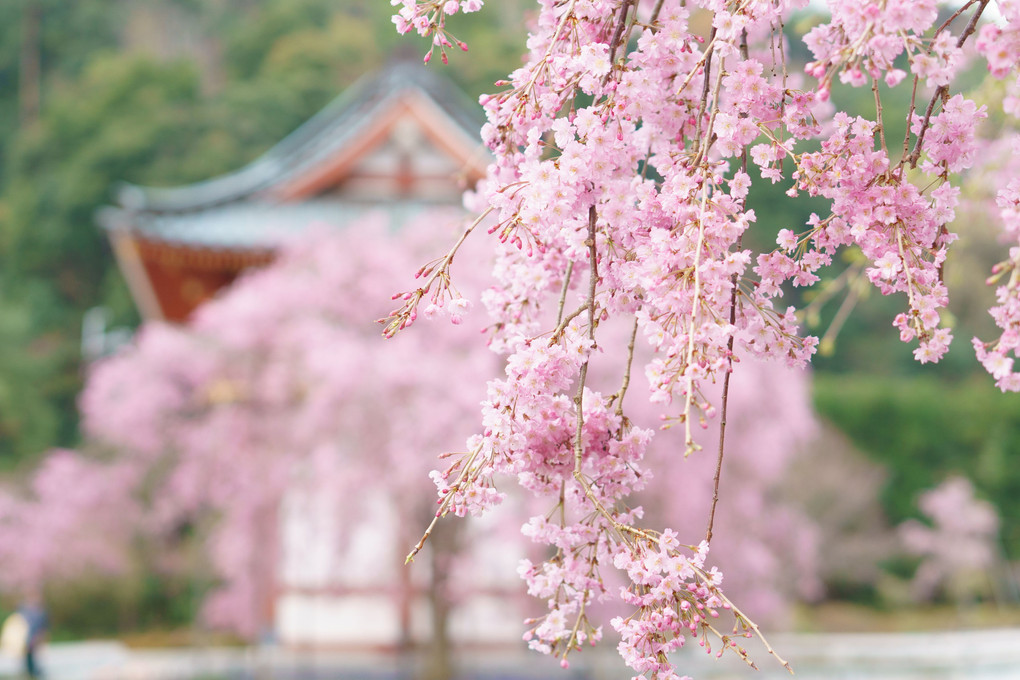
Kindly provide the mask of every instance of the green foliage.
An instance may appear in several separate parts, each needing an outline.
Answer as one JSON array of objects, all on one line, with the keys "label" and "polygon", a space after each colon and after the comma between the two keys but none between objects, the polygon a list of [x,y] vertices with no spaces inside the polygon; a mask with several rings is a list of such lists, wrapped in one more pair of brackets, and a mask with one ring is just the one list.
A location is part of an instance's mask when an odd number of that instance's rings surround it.
[{"label": "green foliage", "polygon": [[51,628],[51,639],[56,641],[80,639],[84,637],[107,637],[135,630],[177,629],[187,627],[195,618],[198,599],[192,591],[192,585],[184,578],[160,575],[150,570],[116,578],[95,575],[85,576],[73,582],[49,587],[44,595]]},{"label": "green foliage", "polygon": [[1020,556],[1020,416],[1020,394],[1002,394],[985,379],[951,382],[930,376],[903,378],[869,375],[852,376],[816,374],[813,399],[820,414],[846,433],[862,450],[890,471],[882,498],[888,516],[894,524],[919,514],[915,503],[920,493],[935,486],[953,473],[970,478],[979,494],[992,502],[1000,513],[1004,543],[1010,557]]},{"label": "green foliage", "polygon": [[6,153],[18,129],[18,102],[21,60],[24,54],[25,16],[29,10],[37,12],[40,20],[37,39],[29,45],[29,50],[38,55],[44,71],[44,79],[63,82],[77,78],[92,54],[97,50],[114,46],[123,15],[108,3],[94,1],[70,2],[63,0],[8,0],[0,3],[0,174],[6,169]]},{"label": "green foliage", "polygon": [[0,304],[0,396],[0,469],[11,466],[32,456],[50,445],[53,433],[59,426],[58,402],[52,398],[58,386],[60,372],[54,362],[47,360],[47,336],[36,336],[32,331],[29,315],[26,310]]},{"label": "green foliage", "polygon": [[18,138],[11,151],[7,181],[0,199],[0,255],[2,259],[0,317],[20,315],[21,340],[3,344],[9,363],[19,369],[0,373],[0,399],[13,394],[19,405],[0,418],[0,453],[7,465],[53,445],[70,445],[75,441],[74,406],[81,370],[77,362],[81,312],[99,303],[119,303],[118,318],[130,318],[134,315],[109,280],[114,265],[108,248],[92,219],[97,208],[110,200],[111,185],[122,179],[153,180],[177,176],[190,149],[201,143],[205,129],[192,115],[199,101],[198,79],[194,67],[180,63],[161,65],[145,59],[103,54],[95,56],[79,82],[53,93],[39,121]]},{"label": "green foliage", "polygon": [[338,4],[329,0],[301,0],[293,2],[273,0],[264,3],[260,11],[233,25],[226,23],[225,18],[221,18],[220,22],[225,35],[225,59],[229,74],[237,80],[251,79],[257,76],[277,42],[299,32],[327,24]]},{"label": "green foliage", "polygon": [[54,96],[39,123],[19,139],[12,153],[11,180],[5,193],[10,212],[4,224],[4,285],[15,295],[26,281],[50,279],[63,301],[78,310],[98,301],[98,285],[111,263],[100,233],[92,224],[93,211],[109,198],[111,184],[144,168],[157,175],[161,162],[169,166],[177,161],[180,123],[197,97],[197,80],[191,67],[180,64],[164,66],[138,59],[126,59],[105,55],[92,62],[80,84]]}]

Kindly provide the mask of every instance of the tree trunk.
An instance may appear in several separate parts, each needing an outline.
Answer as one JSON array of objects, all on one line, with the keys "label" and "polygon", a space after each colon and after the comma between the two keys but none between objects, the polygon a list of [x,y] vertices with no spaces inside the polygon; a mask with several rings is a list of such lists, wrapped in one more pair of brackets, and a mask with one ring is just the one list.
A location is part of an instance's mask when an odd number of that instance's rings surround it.
[{"label": "tree trunk", "polygon": [[19,114],[20,124],[23,129],[35,122],[39,117],[41,98],[41,45],[40,38],[42,18],[42,8],[38,0],[24,0],[21,28],[21,45],[19,61]]},{"label": "tree trunk", "polygon": [[279,561],[279,527],[280,506],[279,502],[262,504],[257,513],[257,526],[259,551],[257,555],[253,555],[254,588],[256,624],[256,638],[253,645],[250,649],[255,656],[254,665],[254,679],[259,680],[272,678],[273,670],[266,662],[264,647],[275,643],[275,619],[276,597],[278,593]]},{"label": "tree trunk", "polygon": [[430,539],[431,578],[428,592],[431,622],[431,640],[425,652],[421,680],[450,680],[454,674],[454,655],[449,633],[449,625],[450,605],[448,592],[449,584],[449,558],[455,553],[457,538],[456,532],[457,526],[452,522],[439,522]]}]

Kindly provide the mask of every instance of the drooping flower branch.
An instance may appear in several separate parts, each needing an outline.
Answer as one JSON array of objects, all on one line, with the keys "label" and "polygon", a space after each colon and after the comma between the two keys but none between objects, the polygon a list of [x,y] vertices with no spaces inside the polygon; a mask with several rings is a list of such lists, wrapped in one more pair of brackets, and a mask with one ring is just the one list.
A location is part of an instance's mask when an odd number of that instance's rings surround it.
[{"label": "drooping flower branch", "polygon": [[[781,303],[787,286],[811,286],[842,249],[857,248],[867,261],[862,274],[884,294],[903,293],[907,308],[892,321],[921,363],[939,361],[953,337],[941,314],[949,298],[942,274],[959,192],[953,180],[976,161],[977,127],[988,111],[954,91],[972,36],[997,78],[1016,73],[1020,1],[998,2],[1004,26],[977,28],[990,0],[972,0],[937,27],[939,3],[932,0],[830,0],[831,18],[802,37],[812,56],[805,76],[787,71],[785,21],[808,0],[542,0],[527,46],[527,61],[503,82],[504,91],[481,99],[489,119],[481,135],[496,159],[468,203],[494,220],[497,284],[482,297],[494,321],[487,338],[493,349],[507,354],[506,379],[490,382],[480,432],[447,471],[434,474],[440,490],[439,514],[481,513],[501,500],[495,477],[513,475],[522,487],[555,503],[556,511],[529,524],[532,537],[557,549],[553,559],[521,569],[530,591],[548,601],[549,611],[530,632],[532,647],[562,656],[600,632],[587,621],[588,603],[610,596],[600,571],[614,564],[632,583],[618,594],[636,613],[613,624],[624,638],[621,651],[633,670],[648,677],[673,677],[667,655],[690,635],[701,638],[717,632],[706,616],[728,604],[704,561],[708,542],[683,555],[672,534],[639,527],[640,509],[628,509],[624,500],[649,477],[642,458],[653,432],[634,426],[621,406],[635,352],[603,353],[608,327],[635,324],[653,354],[643,362],[653,401],[663,407],[665,427],[683,426],[683,456],[701,448],[699,432],[727,403],[717,392],[740,356],[773,358],[795,366],[807,364],[819,340],[799,333],[797,310]],[[754,174],[775,183],[791,176],[790,200],[803,193],[830,201],[830,213],[780,230],[776,249],[755,254],[741,238],[760,218],[746,203]],[[1011,275],[994,313],[1005,333],[996,344],[977,344],[979,356],[1006,389],[1020,389],[1020,382],[1001,358],[1020,344],[1018,247],[998,270]],[[445,17],[459,9],[478,9],[481,3],[402,2],[396,25],[446,47]],[[829,92],[835,79],[852,87],[872,86],[875,117],[853,116],[832,106]],[[913,88],[909,110],[891,113],[883,103],[878,84]],[[406,326],[427,287],[405,294],[387,329]],[[621,392],[607,396],[588,385],[591,372],[624,376]],[[888,144],[885,121],[900,114],[908,129],[901,152]],[[1007,229],[1016,222],[1017,186],[999,193]],[[758,629],[737,612],[737,634]],[[916,101],[926,90],[933,92],[922,112]]]}]

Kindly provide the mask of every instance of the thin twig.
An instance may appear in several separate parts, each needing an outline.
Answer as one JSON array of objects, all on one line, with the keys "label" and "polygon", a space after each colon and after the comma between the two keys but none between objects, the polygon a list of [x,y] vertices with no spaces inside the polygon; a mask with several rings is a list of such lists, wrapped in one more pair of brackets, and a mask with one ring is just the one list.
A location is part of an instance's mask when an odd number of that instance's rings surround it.
[{"label": "thin twig", "polygon": [[691,430],[691,408],[694,402],[694,374],[692,366],[694,360],[696,327],[697,319],[700,310],[701,294],[701,257],[704,244],[705,219],[708,190],[707,180],[703,180],[702,195],[698,221],[698,235],[694,262],[693,283],[693,298],[690,322],[688,330],[688,345],[684,364],[688,374],[687,379],[684,410],[685,432],[685,457],[696,449]]},{"label": "thin twig", "polygon": [[[944,85],[936,89],[927,107],[926,112],[913,149],[908,160],[911,168],[915,168],[923,148],[923,144],[926,133],[930,125],[930,120],[936,103],[944,98],[948,92],[948,86]],[[979,6],[966,27],[957,40],[956,47],[960,49],[976,28],[979,20],[990,0],[979,0]],[[908,129],[911,121],[908,119]]]},{"label": "thin twig", "polygon": [[[590,272],[588,292],[585,304],[588,314],[588,339],[594,343],[595,316],[595,298],[598,277],[597,262],[596,230],[597,212],[594,203],[589,209],[589,216],[588,235],[586,242],[589,252]],[[583,396],[589,363],[587,358],[580,367],[577,392],[575,399],[576,415],[576,424],[574,444],[574,474],[576,478],[581,472],[583,460],[583,427],[584,423],[583,406]]]},{"label": "thin twig", "polygon": [[711,53],[714,49],[715,43],[714,28],[713,30],[712,37],[699,60],[688,73],[684,80],[676,91],[677,96],[679,96],[703,66],[708,58],[710,58]]},{"label": "thin twig", "polygon": [[384,336],[391,337],[408,325],[418,304],[436,280],[442,278],[449,281],[449,268],[458,250],[472,232],[495,208],[491,205],[475,219],[462,233],[454,245],[442,259],[434,266],[428,265],[422,269],[423,273],[431,268],[431,274],[422,286],[413,291],[406,299],[404,305],[379,322],[387,324],[383,332]]},{"label": "thin twig", "polygon": [[638,320],[635,318],[632,328],[627,348],[628,351],[625,371],[620,389],[615,396],[617,400],[615,414],[619,417],[623,417],[623,401],[629,386],[635,350],[636,337],[638,328]]},{"label": "thin twig", "polygon": [[557,317],[557,327],[559,327],[563,320],[563,315],[566,298],[573,271],[573,263],[572,261],[568,263],[564,276],[559,299]]},{"label": "thin twig", "polygon": [[557,341],[568,325],[572,320],[587,310],[587,303],[583,303],[573,311],[562,318],[557,326],[553,331],[550,338],[550,346]]},{"label": "thin twig", "polygon": [[[618,48],[620,39],[623,34],[624,29],[627,22],[627,18],[632,0],[624,0],[620,8],[620,16],[613,36],[609,44],[610,45],[609,62],[611,66],[615,61],[615,56]],[[607,73],[607,78],[610,76]]]},{"label": "thin twig", "polygon": [[585,619],[585,611],[589,598],[590,589],[586,588],[580,601],[579,612],[570,635],[561,658],[565,662],[570,651],[582,649],[578,640],[578,632],[582,623]]},{"label": "thin twig", "polygon": [[963,13],[974,4],[981,1],[979,0],[970,0],[962,6],[940,25],[935,31],[932,36],[934,38],[941,34],[946,29]]},{"label": "thin twig", "polygon": [[859,284],[860,276],[860,271],[858,268],[857,275],[852,279],[848,279],[847,286],[848,290],[847,294],[821,340],[820,341],[820,347],[825,348],[833,346],[838,335],[842,327],[850,315],[857,303],[860,295],[860,288]]},{"label": "thin twig", "polygon": [[[750,629],[766,648],[767,652],[792,674],[794,674],[793,670],[790,664],[774,650],[756,623],[745,614],[723,594],[717,590],[715,594],[724,602],[727,604],[740,625],[746,629]],[[710,574],[703,569],[694,564],[689,562],[691,568],[701,580],[708,582],[712,581]]]},{"label": "thin twig", "polygon": [[456,482],[451,485],[428,527],[419,541],[405,558],[405,565],[411,563],[424,546],[440,518],[445,516],[454,497],[464,484],[473,481],[470,476],[473,471],[471,467],[475,459],[481,450],[480,446],[472,450],[464,464]]},{"label": "thin twig", "polygon": [[[706,533],[706,542],[711,544],[716,509],[719,499],[719,492],[725,446],[725,438],[727,426],[728,402],[730,380],[733,369],[733,356],[735,337],[731,331],[727,341],[727,368],[723,380],[720,409],[720,431],[716,467],[713,483],[713,496]],[[729,319],[729,323],[732,329],[736,324],[736,319],[738,284],[738,276],[735,271],[731,276],[731,289]],[[742,165],[742,171],[746,172],[747,160],[746,146],[741,155]],[[736,251],[740,251],[742,244],[742,234],[736,242]],[[742,48],[746,51],[746,30],[742,35]]]},{"label": "thin twig", "polygon": [[863,261],[852,263],[834,279],[824,285],[816,296],[805,306],[800,311],[798,316],[803,319],[811,326],[816,325],[809,321],[819,313],[823,306],[841,290],[849,285],[856,277],[864,266]]}]

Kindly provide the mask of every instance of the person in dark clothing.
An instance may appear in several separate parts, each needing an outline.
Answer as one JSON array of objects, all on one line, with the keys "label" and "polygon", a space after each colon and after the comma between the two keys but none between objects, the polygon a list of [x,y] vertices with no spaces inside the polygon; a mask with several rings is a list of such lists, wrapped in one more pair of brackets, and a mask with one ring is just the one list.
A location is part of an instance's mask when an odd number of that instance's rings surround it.
[{"label": "person in dark clothing", "polygon": [[28,602],[17,609],[29,627],[24,651],[24,672],[30,678],[41,678],[42,674],[36,659],[36,650],[45,639],[48,629],[48,618],[43,608],[35,602]]}]

